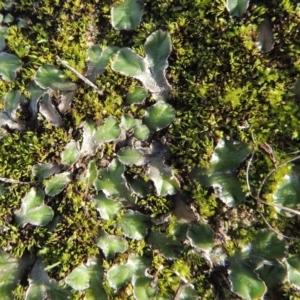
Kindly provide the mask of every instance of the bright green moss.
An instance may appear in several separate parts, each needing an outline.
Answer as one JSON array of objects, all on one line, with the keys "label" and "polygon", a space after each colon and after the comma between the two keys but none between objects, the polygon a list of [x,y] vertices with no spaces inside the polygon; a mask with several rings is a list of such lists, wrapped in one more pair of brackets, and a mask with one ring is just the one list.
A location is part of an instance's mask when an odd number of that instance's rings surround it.
[{"label": "bright green moss", "polygon": [[[197,0],[173,1],[146,1],[142,24],[133,32],[117,32],[110,26],[110,1],[75,1],[45,0],[38,6],[32,1],[21,0],[15,11],[29,17],[27,28],[18,29],[16,25],[10,26],[7,38],[7,49],[25,62],[15,83],[0,82],[0,95],[2,99],[9,90],[17,88],[26,93],[28,84],[41,64],[58,64],[55,58],[57,54],[84,75],[86,64],[86,51],[92,43],[130,47],[143,56],[145,39],[156,29],[163,28],[170,32],[173,45],[167,76],[173,87],[173,97],[170,102],[177,110],[176,119],[170,127],[166,136],[172,153],[171,162],[181,179],[182,190],[190,195],[192,203],[201,217],[211,222],[219,235],[218,226],[223,226],[224,232],[229,241],[224,246],[231,257],[237,249],[253,240],[258,229],[267,228],[259,213],[263,214],[270,225],[287,235],[297,236],[298,221],[277,216],[273,208],[262,205],[249,198],[235,210],[228,209],[205,188],[189,180],[188,173],[196,166],[208,167],[214,147],[219,138],[228,136],[248,143],[257,149],[262,141],[271,144],[280,163],[286,158],[286,153],[296,151],[299,147],[300,109],[296,97],[289,92],[300,70],[298,39],[300,34],[297,30],[299,13],[294,8],[292,1],[263,1],[261,5],[252,6],[242,20],[229,18],[222,1]],[[102,221],[85,194],[85,187],[74,179],[64,192],[49,201],[58,216],[58,225],[51,227],[18,229],[9,224],[11,212],[20,207],[21,200],[30,188],[25,185],[6,185],[9,190],[7,196],[1,196],[0,227],[4,225],[10,228],[0,237],[0,248],[11,249],[11,253],[20,257],[25,251],[38,252],[46,265],[59,264],[48,273],[52,278],[61,279],[75,267],[100,251],[93,241],[100,227],[111,234],[122,235],[121,229],[116,228],[116,221]],[[51,162],[60,164],[60,154],[73,135],[66,130],[54,128],[46,122],[40,121],[42,131],[10,134],[0,141],[0,176],[25,181],[34,181],[31,171],[33,164]],[[68,127],[77,127],[88,117],[101,124],[108,115],[119,118],[129,109],[134,117],[141,118],[146,108],[125,107],[124,99],[131,86],[136,84],[136,80],[114,73],[108,65],[103,75],[97,77],[96,85],[105,92],[102,97],[96,94],[71,72],[64,69],[64,74],[79,86],[71,110],[63,117]],[[171,263],[149,247],[145,241],[130,241],[130,251],[151,256],[153,273],[158,275],[159,297],[176,291],[181,281],[177,273],[193,282],[202,299],[213,299],[218,292],[218,286],[208,272],[209,267],[201,254],[188,250],[183,252],[181,257]],[[264,55],[255,46],[256,27],[266,12],[270,13],[273,21],[276,43],[274,51]],[[257,151],[248,175],[254,196],[264,177],[274,166],[268,155],[262,151]],[[152,194],[136,201],[141,211],[154,217],[170,213],[173,207],[172,197],[158,197]],[[281,178],[283,167],[269,180],[260,196],[270,202],[269,195]],[[129,299],[127,292],[133,292],[130,285],[120,290],[117,297],[105,282],[106,288],[112,299]],[[124,253],[109,261],[104,261],[104,267],[108,270],[113,264],[126,262],[129,253]],[[115,157],[113,143],[103,146],[103,157],[109,161]],[[134,167],[127,172],[148,180],[145,169]],[[282,289],[282,294],[296,300],[296,291],[285,292],[292,288],[286,284]],[[247,190],[244,165],[238,175],[243,188]],[[19,286],[15,292],[16,299],[21,299],[25,287]],[[291,251],[298,254],[299,244],[291,242]],[[233,299],[224,284],[221,295],[227,295],[227,299]],[[175,217],[169,225],[166,235],[175,227]],[[74,299],[83,298],[81,293],[74,293]],[[146,100],[146,107],[153,103]],[[165,133],[158,133],[158,140]],[[95,159],[102,159],[102,152]]]}]

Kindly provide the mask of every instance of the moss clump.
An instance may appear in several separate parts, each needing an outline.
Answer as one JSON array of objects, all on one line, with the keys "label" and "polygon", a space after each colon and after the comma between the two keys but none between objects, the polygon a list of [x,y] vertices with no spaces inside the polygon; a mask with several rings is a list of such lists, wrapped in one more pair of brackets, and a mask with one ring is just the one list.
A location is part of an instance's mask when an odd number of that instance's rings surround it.
[{"label": "moss clump", "polygon": [[[22,0],[9,11],[16,19],[8,28],[5,51],[15,54],[22,60],[23,66],[14,83],[0,82],[0,98],[4,98],[7,92],[17,88],[29,98],[27,87],[39,66],[46,64],[58,64],[55,58],[57,54],[84,75],[86,68],[86,54],[89,46],[96,43],[102,46],[130,47],[140,55],[144,56],[143,46],[146,38],[154,31],[162,28],[169,31],[172,38],[173,48],[166,76],[173,87],[171,103],[177,111],[176,119],[168,129],[153,135],[153,139],[162,140],[170,146],[172,155],[170,161],[178,176],[183,190],[189,197],[188,201],[202,218],[206,220],[214,230],[216,237],[216,245],[222,244],[230,256],[253,240],[259,230],[266,227],[262,214],[270,225],[286,235],[297,237],[299,225],[297,219],[288,219],[277,215],[273,208],[255,202],[248,191],[246,202],[231,210],[213,195],[212,189],[204,188],[197,182],[191,182],[188,174],[195,166],[208,167],[214,148],[221,137],[229,137],[251,144],[256,153],[248,174],[244,165],[236,172],[244,190],[248,189],[245,177],[249,176],[252,192],[255,196],[263,179],[274,166],[271,156],[258,146],[267,142],[272,148],[278,163],[286,160],[289,153],[299,150],[300,109],[297,97],[289,91],[299,74],[300,67],[299,50],[300,33],[297,29],[299,24],[299,12],[292,1],[254,1],[242,19],[231,18],[221,1],[187,0],[145,1],[143,21],[134,32],[115,31],[110,24],[110,13],[111,1],[76,1],[45,0],[39,2]],[[89,117],[99,124],[108,116],[114,116],[119,120],[123,114],[129,112],[133,117],[141,119],[147,107],[153,104],[152,99],[147,99],[143,108],[125,106],[125,97],[130,88],[138,84],[132,79],[113,72],[109,65],[104,72],[95,82],[103,92],[103,96],[99,96],[68,70],[64,70],[65,75],[78,85],[72,108],[63,118],[66,124],[64,129],[54,128],[42,120],[38,120],[37,128],[31,129],[23,133],[11,133],[0,140],[0,176],[29,184],[13,183],[0,185],[8,191],[0,195],[0,248],[17,257],[28,251],[41,257],[47,266],[57,264],[48,273],[51,278],[61,280],[76,267],[101,252],[95,244],[95,237],[101,228],[120,237],[122,233],[115,220],[102,220],[85,192],[87,188],[77,179],[79,164],[85,170],[86,160],[79,160],[78,165],[64,168],[74,172],[74,181],[60,194],[46,201],[55,211],[55,218],[49,226],[41,228],[27,225],[23,228],[17,228],[13,225],[13,214],[32,185],[40,185],[31,173],[32,166],[39,163],[49,163],[60,164],[60,155],[67,143],[80,135],[79,125]],[[131,240],[128,251],[111,259],[102,261],[106,270],[118,263],[125,263],[130,253],[137,253],[153,259],[150,270],[156,276],[159,288],[158,298],[175,292],[183,278],[192,282],[202,299],[210,299],[219,295],[226,299],[233,299],[226,277],[226,266],[210,266],[201,253],[182,243],[182,252],[178,258],[171,261],[149,245],[146,240]],[[141,199],[136,196],[136,208],[152,218],[173,212],[173,197],[157,197],[151,184],[150,194]],[[267,12],[274,26],[275,46],[270,53],[262,54],[255,45],[257,27]],[[104,145],[95,158],[101,167],[116,157],[113,143]],[[259,196],[267,201],[285,171],[284,166],[269,180]],[[129,284],[115,295],[106,281],[106,289],[111,299],[127,299],[133,288]],[[175,230],[176,218],[171,218],[171,223],[151,226],[170,237]],[[132,167],[127,169],[126,176],[138,176],[149,182],[145,168]],[[296,299],[298,293],[285,283],[280,292],[285,299]],[[14,292],[16,299],[21,299],[28,285],[22,282]],[[299,252],[299,241],[289,241],[291,255]],[[23,18],[28,26],[20,29],[16,23],[18,18]],[[83,298],[83,292],[73,292],[74,299]],[[20,112],[20,116],[27,122],[27,116]],[[127,208],[116,216],[117,220]],[[215,278],[220,278],[221,286]]]}]

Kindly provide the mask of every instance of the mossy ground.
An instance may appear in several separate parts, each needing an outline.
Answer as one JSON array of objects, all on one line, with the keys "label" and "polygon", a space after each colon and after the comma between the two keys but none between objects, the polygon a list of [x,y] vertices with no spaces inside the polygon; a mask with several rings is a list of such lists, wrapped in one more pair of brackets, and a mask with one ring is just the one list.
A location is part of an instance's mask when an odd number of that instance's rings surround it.
[{"label": "mossy ground", "polygon": [[[187,202],[193,205],[202,218],[206,218],[218,237],[226,237],[230,242],[224,243],[228,253],[248,243],[255,235],[258,230],[267,227],[260,214],[264,215],[272,226],[288,236],[299,237],[299,218],[284,218],[274,214],[273,208],[260,206],[251,198],[236,208],[230,209],[198,184],[189,180],[187,174],[195,166],[206,166],[219,138],[228,136],[251,144],[257,151],[249,176],[253,191],[257,190],[261,181],[273,166],[270,157],[257,146],[264,142],[272,146],[279,162],[286,158],[287,154],[298,150],[300,146],[300,109],[298,100],[289,90],[299,75],[300,65],[300,12],[296,10],[292,0],[252,1],[250,8],[241,19],[234,19],[229,16],[222,1],[194,0],[183,0],[145,1],[142,22],[135,32],[117,32],[110,25],[110,13],[111,1],[50,0],[36,1],[20,0],[11,13],[16,18],[24,18],[29,26],[19,30],[15,24],[11,24],[7,38],[7,51],[16,54],[24,63],[16,81],[11,84],[0,80],[0,95],[2,99],[10,89],[19,89],[25,93],[27,85],[40,65],[48,63],[58,65],[55,58],[57,54],[79,71],[84,71],[86,63],[86,51],[91,44],[112,45],[130,47],[142,55],[144,41],[155,29],[169,30],[172,39],[173,47],[167,72],[168,79],[173,88],[173,96],[170,102],[177,111],[176,119],[164,133],[172,153],[171,162],[181,180],[182,189],[188,196]],[[61,217],[55,230],[30,226],[20,229],[12,225],[13,212],[20,207],[21,199],[29,189],[27,185],[7,184],[8,193],[0,200],[0,226],[6,226],[10,229],[0,235],[0,248],[5,249],[15,256],[21,256],[24,251],[36,251],[48,266],[60,260],[60,265],[50,270],[49,276],[59,280],[65,277],[73,268],[100,251],[92,241],[100,225],[109,232],[112,224],[100,222],[92,205],[84,198],[85,191],[76,180],[63,194],[51,201],[51,206]],[[34,181],[30,171],[34,164],[57,161],[64,146],[70,139],[69,133],[61,129],[56,129],[45,123],[38,131],[11,134],[1,140],[0,157],[0,173],[2,177],[23,181]],[[187,252],[171,264],[157,253],[153,253],[144,242],[131,242],[131,252],[147,253],[153,260],[153,273],[162,263],[166,266],[159,278],[159,286],[162,292],[170,289],[175,291],[180,281],[174,272],[179,269],[187,279],[192,280],[202,299],[233,299],[225,280],[226,268],[215,269],[210,275],[208,265],[201,255]],[[65,117],[68,128],[76,127],[89,116],[99,123],[103,118],[113,115],[119,118],[127,108],[133,115],[142,116],[143,111],[123,107],[123,100],[130,87],[137,83],[133,80],[115,73],[108,66],[104,74],[98,77],[97,84],[104,92],[104,96],[98,96],[88,87],[80,83],[72,109]],[[256,29],[266,12],[270,15],[274,24],[275,46],[270,53],[262,54],[255,45]],[[159,215],[172,210],[173,204],[171,199],[153,197],[139,202],[142,211]],[[297,299],[297,292],[289,286],[279,287],[280,299]],[[126,260],[126,254],[121,254],[114,260],[105,262],[105,268]],[[300,245],[299,241],[289,241],[291,252],[298,253]],[[239,177],[246,189],[246,169],[242,168]],[[126,299],[125,288],[116,296],[111,294],[111,299]],[[21,300],[26,284],[16,290],[16,298]],[[112,157],[113,149],[109,147],[104,151],[108,159]],[[70,71],[63,70],[74,81],[78,80]],[[81,297],[79,292],[74,299]]]}]

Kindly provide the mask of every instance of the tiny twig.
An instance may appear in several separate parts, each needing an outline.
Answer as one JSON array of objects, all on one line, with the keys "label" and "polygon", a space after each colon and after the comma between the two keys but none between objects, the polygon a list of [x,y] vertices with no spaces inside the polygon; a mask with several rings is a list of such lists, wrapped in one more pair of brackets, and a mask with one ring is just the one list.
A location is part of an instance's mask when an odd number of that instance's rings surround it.
[{"label": "tiny twig", "polygon": [[287,153],[287,155],[289,155],[296,154],[300,152],[300,150],[298,150],[296,151]]},{"label": "tiny twig", "polygon": [[300,216],[300,212],[290,208],[283,206],[279,204],[274,203],[270,203],[260,199],[261,198],[256,198],[254,199],[263,204],[264,204],[274,207],[276,207],[283,210]]},{"label": "tiny twig", "polygon": [[258,192],[256,197],[252,197],[255,199],[259,202],[270,206],[276,207],[291,213],[296,214],[300,216],[300,212],[297,211],[293,209],[283,206],[279,204],[273,203],[269,203],[263,200],[262,201],[260,196],[263,188],[263,187],[272,174],[282,166],[292,162],[300,158],[300,156],[297,156],[284,162],[278,165],[276,169],[271,170],[264,178],[259,187]]},{"label": "tiny twig", "polygon": [[180,284],[177,290],[173,299],[174,300],[179,300],[180,298],[180,296],[184,288],[190,284],[188,283],[184,283],[186,284]]},{"label": "tiny twig", "polygon": [[[274,207],[276,207],[287,212],[295,214],[299,216],[300,216],[300,212],[296,210],[274,203],[270,203],[263,200],[260,197],[263,188],[266,182],[274,172],[278,170],[278,168],[282,166],[292,162],[300,158],[300,155],[286,161],[278,165],[272,149],[271,150],[271,154],[267,151],[269,155],[272,155],[271,159],[273,163],[274,167],[269,173],[265,176],[260,185],[256,196],[253,195],[251,189],[249,177],[250,168],[255,152],[253,152],[247,166],[246,173],[246,180],[248,189],[251,197],[257,201],[259,203],[267,205]],[[294,238],[286,236],[276,230],[270,225],[261,212],[259,212],[264,221],[271,230],[275,233],[285,238],[293,240],[299,240],[298,238]],[[254,143],[255,141],[253,135],[252,136]],[[266,151],[265,147],[261,147]]]},{"label": "tiny twig", "polygon": [[255,153],[253,150],[253,153],[252,153],[248,163],[247,165],[246,174],[246,180],[248,189],[251,197],[254,198],[255,198],[252,193],[250,184],[249,175],[250,167]]},{"label": "tiny twig", "polygon": [[275,169],[277,169],[278,165],[278,163],[276,157],[272,148],[268,143],[264,142],[259,145],[260,148],[268,154],[273,164]]},{"label": "tiny twig", "polygon": [[8,178],[0,177],[0,181],[7,183],[16,184],[29,184],[33,182],[24,182],[13,179]]},{"label": "tiny twig", "polygon": [[276,169],[271,170],[264,178],[260,186],[257,194],[257,198],[260,198],[260,196],[262,189],[266,182],[269,178],[276,170],[282,166],[292,162],[300,158],[300,155],[297,156],[282,163],[278,165]]},{"label": "tiny twig", "polygon": [[58,56],[56,56],[57,59],[60,63],[71,71],[79,78],[94,89],[99,95],[103,95],[103,91],[102,91],[92,82],[77,71],[73,68],[70,66]]},{"label": "tiny twig", "polygon": [[292,240],[300,240],[299,238],[297,238],[289,237],[281,233],[273,228],[268,222],[261,212],[259,212],[264,221],[271,230],[278,235],[284,238]]}]

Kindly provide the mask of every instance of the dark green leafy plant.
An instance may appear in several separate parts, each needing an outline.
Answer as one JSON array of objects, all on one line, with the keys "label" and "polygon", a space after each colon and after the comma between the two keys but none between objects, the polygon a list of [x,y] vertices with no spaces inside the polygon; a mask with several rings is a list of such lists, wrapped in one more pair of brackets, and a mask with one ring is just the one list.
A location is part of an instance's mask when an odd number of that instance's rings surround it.
[{"label": "dark green leafy plant", "polygon": [[50,279],[45,271],[45,266],[41,260],[37,259],[29,275],[29,286],[26,292],[25,299],[28,300],[33,300],[33,299],[49,297],[51,299],[70,299],[70,291],[66,288],[61,286],[55,281]]},{"label": "dark green leafy plant", "polygon": [[125,1],[118,6],[111,9],[111,13],[112,25],[116,30],[132,30],[136,28],[139,24],[141,21],[142,14],[143,10],[143,1],[133,0],[123,0]]},{"label": "dark green leafy plant", "polygon": [[289,217],[296,215],[281,208],[289,208],[297,210],[300,202],[298,197],[299,193],[299,166],[295,166],[289,165],[289,173],[283,174],[281,180],[278,180],[277,186],[275,188],[274,192],[272,193],[272,197],[275,205],[275,209],[278,213],[284,215],[282,216]]},{"label": "dark green leafy plant", "polygon": [[[116,236],[107,234],[104,230],[99,233],[99,235],[97,238],[97,244],[104,254],[107,259],[111,259],[118,253],[124,253],[128,248],[128,244],[127,240],[121,237]],[[126,220],[124,223],[126,224]]]},{"label": "dark green leafy plant", "polygon": [[[264,296],[267,291],[267,287],[271,288],[279,282],[285,281],[286,269],[279,261],[284,257],[286,246],[286,242],[282,239],[280,240],[273,232],[265,230],[264,231],[260,231],[256,238],[240,252],[235,253],[233,257],[230,258],[230,264],[229,268],[230,276],[229,276],[234,292],[238,294],[245,299],[258,299]],[[271,277],[269,276],[275,274]]]},{"label": "dark green leafy plant", "polygon": [[126,180],[124,176],[125,167],[115,158],[108,166],[106,170],[99,170],[97,179],[94,181],[94,185],[97,191],[102,190],[106,196],[120,197],[126,201],[133,201],[131,194],[126,185]]},{"label": "dark green leafy plant", "polygon": [[[146,258],[133,254],[128,257],[126,264],[122,264],[116,265],[109,269],[107,274],[107,278],[110,285],[112,287],[115,289],[119,288],[125,285],[127,282],[132,281],[134,288],[140,288],[139,285],[144,285],[142,278],[151,278],[152,276],[146,274],[146,270],[150,265],[150,261]],[[148,291],[145,293],[149,293],[155,295],[156,291],[155,284],[152,288],[148,286]]]},{"label": "dark green leafy plant", "polygon": [[145,100],[147,96],[147,92],[144,88],[140,87],[136,87],[126,95],[126,100],[127,104],[131,105],[136,104],[142,104],[144,100]]},{"label": "dark green leafy plant", "polygon": [[101,299],[108,299],[105,290],[103,286],[103,276],[104,271],[101,264],[102,260],[98,257],[93,257],[88,260],[86,264],[83,264],[77,267],[66,277],[65,282],[69,285],[75,290],[79,291],[86,290],[86,295],[87,299],[94,299],[97,297],[101,297]]},{"label": "dark green leafy plant", "polygon": [[56,174],[48,180],[45,183],[45,192],[47,195],[52,197],[58,194],[62,191],[63,191],[66,186],[71,180],[70,175],[72,175],[68,172],[64,172],[62,173]]},{"label": "dark green leafy plant", "polygon": [[118,50],[120,48],[112,46],[109,46],[102,50],[100,46],[101,45],[94,45],[88,49],[88,57],[87,72],[86,77],[93,82],[95,82],[97,76],[102,74],[105,70],[106,66],[108,65],[109,61]]},{"label": "dark green leafy plant", "polygon": [[0,55],[0,74],[4,80],[9,81],[14,81],[16,77],[16,73],[21,67],[23,65],[20,59],[14,55],[9,53],[3,52],[1,52]]},{"label": "dark green leafy plant", "polygon": [[174,120],[175,116],[175,112],[174,108],[170,105],[166,103],[156,103],[156,104],[152,106],[149,110],[147,110],[144,117],[144,121],[145,123],[150,129],[155,130],[159,130],[167,126]]},{"label": "dark green leafy plant", "polygon": [[29,223],[33,225],[42,226],[46,225],[53,219],[54,213],[52,209],[48,206],[43,203],[44,199],[44,194],[43,190],[39,189],[32,188],[28,194],[24,197],[22,201],[22,205],[20,210],[15,212],[15,215],[17,224],[24,226]]},{"label": "dark green leafy plant", "polygon": [[233,16],[241,17],[247,9],[249,5],[250,0],[227,0],[226,3],[226,7],[229,13]]},{"label": "dark green leafy plant", "polygon": [[38,70],[35,75],[34,79],[37,84],[42,88],[44,89],[48,89],[64,91],[68,91],[75,90],[77,86],[73,83],[63,77],[63,73],[54,66],[52,65],[42,65]]},{"label": "dark green leafy plant", "polygon": [[[299,61],[297,21],[299,12],[292,1],[252,3],[248,1],[226,1],[226,8],[218,2],[200,1],[168,1],[162,2],[126,1],[111,3],[105,0],[96,6],[92,1],[81,2],[21,1],[16,5],[8,0],[1,4],[0,22],[9,27],[0,27],[0,50],[16,63],[3,62],[1,89],[2,103],[0,117],[1,136],[0,157],[0,289],[3,299],[148,299],[235,299],[259,299],[275,294],[290,298],[296,297],[299,286],[299,241],[289,239],[281,234],[298,236],[298,219],[289,217],[298,215],[298,171],[297,158],[299,131],[298,80],[290,90],[299,72]],[[259,41],[264,55],[257,51],[254,40]],[[55,64],[55,58],[66,69],[62,72]],[[134,79],[141,81],[145,88],[137,86]],[[243,163],[251,153],[247,168]],[[268,15],[272,24],[262,20]],[[258,39],[254,36],[258,25]]]},{"label": "dark green leafy plant", "polygon": [[100,215],[104,220],[113,220],[115,215],[117,214],[122,207],[122,205],[120,202],[106,197],[104,193],[101,192],[96,195],[94,195],[92,199],[95,204],[96,208]]},{"label": "dark green leafy plant", "polygon": [[0,253],[1,257],[0,261],[1,275],[1,282],[0,289],[1,293],[5,299],[13,299],[13,291],[17,286],[18,283],[22,276],[23,272],[27,269],[30,264],[32,264],[32,260],[29,255],[24,256],[20,259],[16,259],[12,257],[2,250]]},{"label": "dark green leafy plant", "polygon": [[169,84],[165,75],[165,71],[168,66],[168,62],[167,60],[171,52],[171,39],[168,33],[161,30],[158,30],[150,35],[147,39],[145,45],[144,45],[146,57],[143,58],[129,48],[122,48],[118,51],[115,59],[111,66],[113,70],[120,73],[140,80],[147,89],[149,89],[155,99],[163,100],[164,101],[168,100],[171,88],[170,84]]},{"label": "dark green leafy plant", "polygon": [[300,260],[299,255],[295,255],[288,257],[285,261],[287,268],[288,277],[288,281],[292,284],[298,289],[300,285],[300,279],[299,275],[300,265]]},{"label": "dark green leafy plant", "polygon": [[5,126],[5,125],[12,129],[23,131],[25,130],[25,124],[17,118],[17,111],[20,106],[22,100],[22,96],[20,92],[20,91],[15,90],[7,93],[4,100],[4,111],[0,111],[0,126]]},{"label": "dark green leafy plant", "polygon": [[210,161],[210,165],[208,169],[198,168],[192,171],[190,175],[192,179],[195,179],[205,186],[212,186],[217,196],[228,206],[236,206],[245,200],[246,192],[242,190],[241,186],[238,180],[234,175],[235,171],[251,152],[251,149],[248,144],[231,140],[225,140],[221,139],[215,148]]}]

